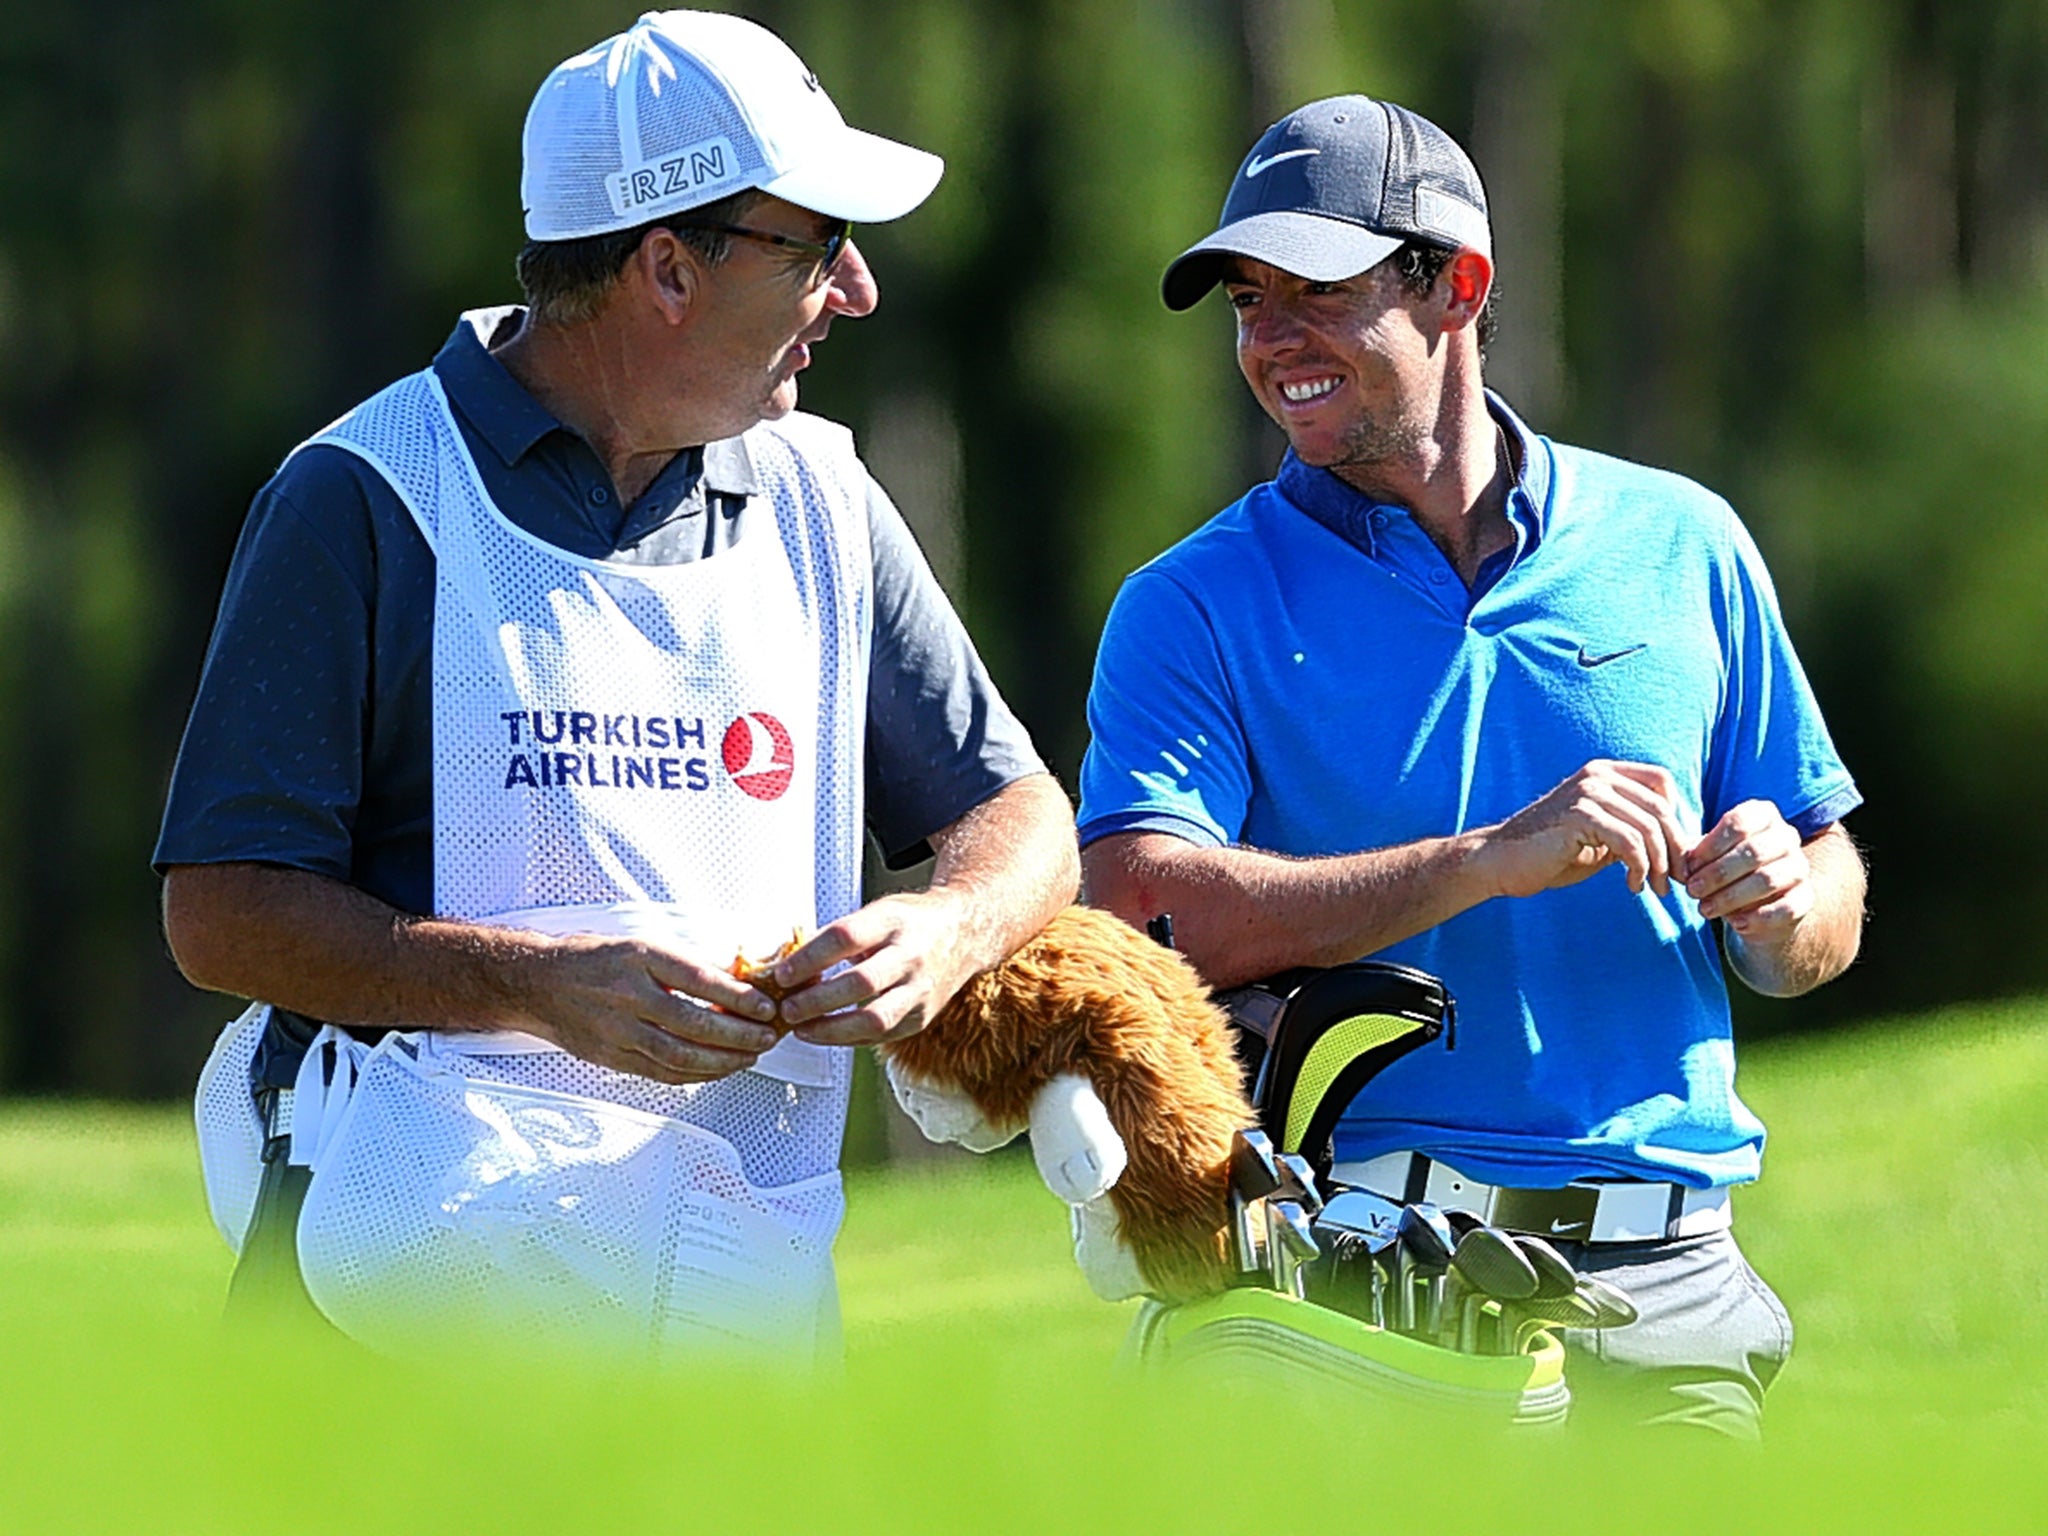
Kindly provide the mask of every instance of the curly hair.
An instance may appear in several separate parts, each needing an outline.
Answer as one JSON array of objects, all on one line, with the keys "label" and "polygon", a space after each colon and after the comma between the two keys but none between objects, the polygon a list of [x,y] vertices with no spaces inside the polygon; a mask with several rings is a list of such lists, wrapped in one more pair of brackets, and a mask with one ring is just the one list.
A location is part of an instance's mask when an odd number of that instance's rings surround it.
[{"label": "curly hair", "polygon": [[[1419,297],[1428,295],[1456,252],[1456,248],[1418,240],[1409,240],[1386,259],[1409,291]],[[1477,323],[1477,339],[1483,360],[1497,331],[1497,302],[1499,286],[1497,279],[1489,291]]]}]

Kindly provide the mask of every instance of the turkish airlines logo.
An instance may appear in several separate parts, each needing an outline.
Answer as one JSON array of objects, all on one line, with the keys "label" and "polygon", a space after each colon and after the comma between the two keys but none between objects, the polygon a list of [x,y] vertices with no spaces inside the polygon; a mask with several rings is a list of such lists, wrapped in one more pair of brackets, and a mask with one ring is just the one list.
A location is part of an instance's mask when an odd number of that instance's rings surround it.
[{"label": "turkish airlines logo", "polygon": [[749,796],[762,801],[774,801],[788,790],[793,776],[794,756],[792,739],[784,725],[772,715],[757,711],[741,715],[730,724],[722,740],[722,761],[737,787]]}]

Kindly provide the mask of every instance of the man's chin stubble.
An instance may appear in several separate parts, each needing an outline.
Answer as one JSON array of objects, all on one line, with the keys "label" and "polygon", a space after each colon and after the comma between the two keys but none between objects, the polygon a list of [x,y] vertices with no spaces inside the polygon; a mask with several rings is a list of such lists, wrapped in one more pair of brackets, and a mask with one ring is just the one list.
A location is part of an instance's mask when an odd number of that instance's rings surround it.
[{"label": "man's chin stubble", "polygon": [[1296,452],[1305,464],[1334,472],[1349,471],[1369,474],[1380,467],[1412,456],[1423,436],[1418,429],[1384,428],[1367,424],[1354,431],[1328,456],[1313,459]]}]

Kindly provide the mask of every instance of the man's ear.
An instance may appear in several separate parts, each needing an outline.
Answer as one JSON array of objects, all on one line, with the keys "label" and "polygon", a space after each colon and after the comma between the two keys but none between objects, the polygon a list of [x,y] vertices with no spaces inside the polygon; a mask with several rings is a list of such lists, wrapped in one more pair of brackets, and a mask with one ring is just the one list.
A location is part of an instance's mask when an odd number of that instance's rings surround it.
[{"label": "man's ear", "polygon": [[629,262],[635,282],[668,325],[675,326],[685,322],[700,295],[705,274],[701,258],[671,231],[658,226],[648,232]]},{"label": "man's ear", "polygon": [[1450,330],[1462,329],[1477,323],[1489,294],[1494,273],[1490,258],[1470,248],[1458,250],[1440,274],[1440,285],[1446,294],[1445,329]]}]

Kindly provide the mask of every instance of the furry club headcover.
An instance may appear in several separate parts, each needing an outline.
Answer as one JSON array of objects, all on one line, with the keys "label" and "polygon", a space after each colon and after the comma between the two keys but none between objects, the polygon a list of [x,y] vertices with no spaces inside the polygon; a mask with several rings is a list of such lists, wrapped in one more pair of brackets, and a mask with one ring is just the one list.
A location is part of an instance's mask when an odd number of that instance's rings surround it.
[{"label": "furry club headcover", "polygon": [[1023,1126],[1035,1094],[1062,1074],[1078,1074],[1092,1084],[1128,1151],[1128,1165],[1109,1193],[1126,1243],[1153,1295],[1174,1302],[1222,1291],[1229,1282],[1227,1168],[1232,1132],[1256,1123],[1223,1014],[1186,960],[1106,913],[1078,906],[1064,909],[1043,932],[1004,963],[970,982],[922,1033],[882,1047],[895,1071],[966,1095],[993,1126]]}]

